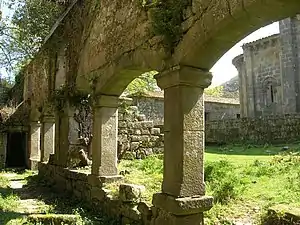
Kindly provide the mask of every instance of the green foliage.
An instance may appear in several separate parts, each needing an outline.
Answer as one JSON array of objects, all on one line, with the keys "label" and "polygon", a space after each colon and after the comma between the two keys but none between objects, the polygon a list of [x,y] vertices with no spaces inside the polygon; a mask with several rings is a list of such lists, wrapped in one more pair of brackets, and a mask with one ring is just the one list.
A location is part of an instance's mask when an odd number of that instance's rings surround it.
[{"label": "green foliage", "polygon": [[232,199],[239,197],[243,190],[244,186],[243,179],[235,172],[235,168],[230,162],[223,160],[219,160],[221,161],[211,162],[205,164],[205,180],[207,185],[212,192],[215,201],[222,204],[226,203]]},{"label": "green foliage", "polygon": [[130,94],[147,91],[154,91],[158,89],[155,78],[153,77],[158,73],[155,71],[151,71],[146,73],[145,73],[140,76],[132,81],[128,86],[124,92],[126,94]]},{"label": "green foliage", "polygon": [[79,106],[90,106],[92,103],[92,99],[90,94],[82,91],[65,86],[62,86],[61,88],[54,91],[51,97],[51,100],[58,111],[62,110],[67,102],[72,106],[78,107]]},{"label": "green foliage", "polygon": [[32,58],[39,49],[54,23],[62,12],[63,8],[53,1],[45,0],[13,0],[15,1],[4,0],[3,3],[5,7],[9,9],[13,14],[12,18],[2,18],[0,25],[0,64],[2,68],[6,68],[9,73],[17,74],[23,66],[27,64],[29,59]]},{"label": "green foliage", "polygon": [[165,43],[167,48],[172,52],[174,47],[176,46],[180,39],[182,35],[182,31],[181,24],[183,21],[183,11],[187,6],[191,4],[191,0],[155,0],[150,5],[154,8],[151,8],[152,24],[153,31],[155,35],[163,35]]},{"label": "green foliage", "polygon": [[204,93],[207,95],[217,97],[222,97],[223,93],[223,88],[224,90],[223,86],[215,86],[217,87],[212,87],[205,89]]}]

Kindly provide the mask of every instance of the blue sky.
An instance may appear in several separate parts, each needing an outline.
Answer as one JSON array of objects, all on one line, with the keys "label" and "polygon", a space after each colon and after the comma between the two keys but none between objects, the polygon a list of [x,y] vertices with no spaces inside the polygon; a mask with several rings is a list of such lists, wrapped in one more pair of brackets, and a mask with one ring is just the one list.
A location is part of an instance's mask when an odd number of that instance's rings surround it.
[{"label": "blue sky", "polygon": [[[226,53],[223,56],[212,68],[211,71],[213,73],[213,77],[212,86],[216,86],[221,84],[229,80],[233,77],[237,75],[237,71],[233,65],[232,64],[232,59],[243,52],[241,46],[245,43],[251,42],[267,36],[269,36],[276,33],[279,33],[279,27],[278,22],[275,22],[254,32],[239,42]],[[2,6],[3,13],[3,17],[8,17],[12,15],[12,11],[8,10],[5,6]],[[5,77],[5,73],[4,71],[0,69],[0,70]]]}]

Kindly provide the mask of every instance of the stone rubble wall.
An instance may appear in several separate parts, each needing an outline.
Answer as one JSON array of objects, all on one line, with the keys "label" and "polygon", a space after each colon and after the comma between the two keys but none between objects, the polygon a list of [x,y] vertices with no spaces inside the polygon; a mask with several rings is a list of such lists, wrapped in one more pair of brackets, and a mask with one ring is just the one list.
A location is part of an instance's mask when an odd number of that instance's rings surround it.
[{"label": "stone rubble wall", "polygon": [[[137,106],[124,106],[119,108],[118,117],[118,149],[119,155],[123,154],[123,159],[141,159],[149,155],[154,154],[159,154],[163,153],[163,148],[164,136],[162,126],[158,126],[154,125],[153,121],[147,121],[145,115],[139,113]],[[124,154],[122,153],[127,152]]]},{"label": "stone rubble wall", "polygon": [[104,188],[103,182],[105,181],[88,174],[74,170],[71,170],[57,166],[43,163],[39,163],[39,177],[45,181],[50,187],[59,192],[66,192],[75,197],[88,203],[90,207],[94,209],[97,208],[99,212],[117,220],[123,225],[131,224],[142,225],[149,225],[154,213],[157,209],[149,206],[145,203],[141,201],[141,194],[144,190],[144,186],[128,184],[120,184],[117,196],[113,196],[110,190]]},{"label": "stone rubble wall", "polygon": [[244,118],[240,119],[228,120],[211,121],[206,123],[206,143],[254,143],[258,144],[273,143],[285,143],[300,140],[300,114],[291,114],[289,115],[285,115],[271,116],[260,118]]}]

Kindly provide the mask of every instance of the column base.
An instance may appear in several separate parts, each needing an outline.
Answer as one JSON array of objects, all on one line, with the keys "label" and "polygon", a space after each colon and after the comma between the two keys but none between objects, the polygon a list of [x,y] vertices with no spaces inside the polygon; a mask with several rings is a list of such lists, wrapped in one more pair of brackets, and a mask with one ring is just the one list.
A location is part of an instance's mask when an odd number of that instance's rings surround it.
[{"label": "column base", "polygon": [[110,176],[99,176],[91,174],[89,175],[88,176],[88,183],[93,186],[96,187],[102,187],[104,183],[105,184],[112,183],[114,182],[121,181],[125,178],[124,177],[120,175]]},{"label": "column base", "polygon": [[162,225],[160,224],[169,225],[189,225],[193,224],[202,225],[204,224],[204,219],[203,212],[211,209],[213,205],[213,197],[207,196],[198,196],[192,197],[178,198],[165,194],[161,193],[153,194],[153,204],[156,209],[151,224],[156,225]]},{"label": "column base", "polygon": [[38,170],[38,165],[40,162],[40,160],[36,159],[32,158],[34,159],[30,158],[29,161],[29,165],[28,166],[30,170],[35,170],[33,171]]}]

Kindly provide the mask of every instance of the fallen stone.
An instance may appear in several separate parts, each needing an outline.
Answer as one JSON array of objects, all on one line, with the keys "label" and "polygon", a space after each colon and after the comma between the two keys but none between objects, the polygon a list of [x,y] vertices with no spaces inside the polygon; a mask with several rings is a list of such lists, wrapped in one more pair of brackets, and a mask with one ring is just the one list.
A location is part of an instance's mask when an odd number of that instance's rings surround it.
[{"label": "fallen stone", "polygon": [[281,205],[283,204],[279,205],[278,205],[270,207],[267,214],[263,219],[262,224],[267,225],[278,225],[276,224],[285,225],[300,224],[300,208],[293,207],[286,205]]},{"label": "fallen stone", "polygon": [[142,195],[142,194],[145,190],[145,187],[141,185],[127,184],[121,184],[119,187],[119,197],[121,201],[126,202],[140,202]]}]

